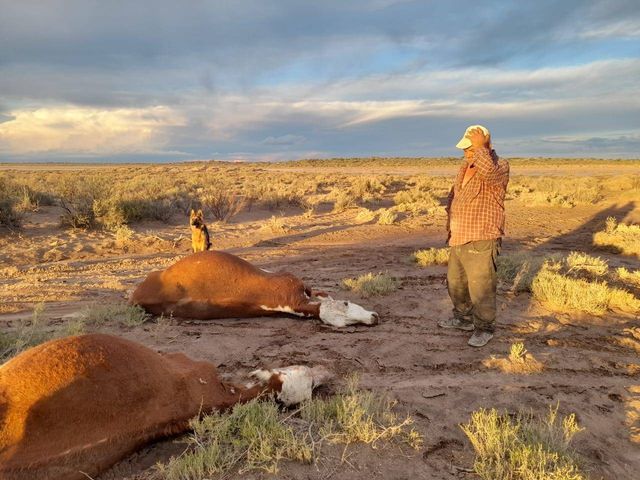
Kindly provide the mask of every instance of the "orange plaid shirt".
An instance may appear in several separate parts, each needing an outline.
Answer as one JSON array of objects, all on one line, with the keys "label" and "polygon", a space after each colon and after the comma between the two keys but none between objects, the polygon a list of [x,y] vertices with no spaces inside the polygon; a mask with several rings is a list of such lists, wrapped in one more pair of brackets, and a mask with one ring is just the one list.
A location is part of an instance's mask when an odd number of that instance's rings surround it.
[{"label": "orange plaid shirt", "polygon": [[476,170],[475,174],[468,180],[464,187],[462,185],[467,167],[467,162],[463,161],[454,184],[449,194],[447,206],[448,218],[447,227],[449,235],[448,240],[450,246],[460,245],[473,241],[495,239],[504,236],[505,224],[504,201],[507,186],[509,179],[509,165],[507,161],[499,158],[494,150],[480,149],[475,153],[472,164]]}]

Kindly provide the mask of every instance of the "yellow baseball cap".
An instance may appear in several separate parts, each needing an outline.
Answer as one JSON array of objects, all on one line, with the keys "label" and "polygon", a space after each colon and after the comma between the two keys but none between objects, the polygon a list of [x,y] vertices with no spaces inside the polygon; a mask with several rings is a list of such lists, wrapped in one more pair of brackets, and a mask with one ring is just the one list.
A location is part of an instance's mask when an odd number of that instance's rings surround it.
[{"label": "yellow baseball cap", "polygon": [[456,147],[463,150],[470,147],[472,145],[471,141],[467,138],[467,134],[472,130],[478,128],[482,130],[485,135],[490,135],[488,129],[481,125],[472,125],[466,129],[464,134],[460,140],[456,145]]}]

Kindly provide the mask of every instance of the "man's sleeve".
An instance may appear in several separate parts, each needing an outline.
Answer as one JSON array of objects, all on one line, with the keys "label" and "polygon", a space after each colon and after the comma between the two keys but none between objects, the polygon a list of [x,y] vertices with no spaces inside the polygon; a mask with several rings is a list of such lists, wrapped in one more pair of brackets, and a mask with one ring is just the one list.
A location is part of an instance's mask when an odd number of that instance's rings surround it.
[{"label": "man's sleeve", "polygon": [[454,187],[452,186],[448,195],[447,202],[447,204],[445,210],[449,213],[454,196]]},{"label": "man's sleeve", "polygon": [[[447,204],[445,208],[447,215],[446,229],[450,237],[450,211],[452,203],[454,196],[454,186],[452,186],[448,195]],[[449,237],[448,239],[447,237],[447,243],[448,241]]]},{"label": "man's sleeve", "polygon": [[477,174],[487,181],[494,182],[501,180],[505,173],[499,166],[497,160],[492,156],[491,151],[485,148],[477,149],[474,155],[473,163],[477,170]]}]

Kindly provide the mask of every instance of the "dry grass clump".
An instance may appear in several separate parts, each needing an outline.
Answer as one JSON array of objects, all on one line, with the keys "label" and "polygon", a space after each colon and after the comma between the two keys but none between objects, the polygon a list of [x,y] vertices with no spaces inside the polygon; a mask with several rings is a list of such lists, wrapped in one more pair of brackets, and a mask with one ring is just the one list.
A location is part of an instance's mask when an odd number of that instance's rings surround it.
[{"label": "dry grass clump", "polygon": [[356,221],[359,222],[363,223],[367,223],[372,221],[377,217],[378,213],[367,208],[361,208],[358,212],[355,218]]},{"label": "dry grass clump", "polygon": [[397,221],[398,217],[397,213],[391,209],[381,209],[379,212],[379,216],[377,222],[380,225],[389,225],[393,224]]},{"label": "dry grass clump", "polygon": [[333,208],[333,212],[340,213],[350,208],[353,208],[357,206],[357,197],[350,191],[339,191],[335,196],[335,200]]},{"label": "dry grass clump", "polygon": [[609,310],[616,310],[635,314],[640,313],[640,299],[636,298],[632,293],[609,285],[606,281],[596,280],[592,281],[572,275],[567,271],[565,262],[545,262],[533,280],[531,287],[534,297],[545,305],[553,310],[564,312],[571,312],[575,311],[588,313],[600,316]]},{"label": "dry grass clump", "polygon": [[595,276],[600,277],[607,274],[608,270],[608,266],[607,261],[602,259],[599,257],[594,257],[582,252],[571,252],[565,260],[566,264],[570,271],[583,272]]},{"label": "dry grass clump", "polygon": [[197,480],[226,472],[235,467],[239,467],[239,473],[258,469],[274,474],[278,472],[278,465],[281,460],[292,460],[308,463],[312,461],[313,451],[310,440],[302,435],[297,435],[291,426],[282,423],[277,405],[273,403],[254,400],[245,404],[237,404],[229,414],[214,413],[191,421],[189,426],[194,430],[189,439],[191,449],[179,457],[170,459],[169,464],[158,466],[162,477],[168,480]]},{"label": "dry grass clump", "polygon": [[227,222],[243,210],[247,205],[248,201],[246,197],[234,194],[224,190],[222,187],[217,189],[213,189],[201,197],[201,202],[206,211],[217,221],[223,222]]},{"label": "dry grass clump", "polygon": [[272,474],[277,474],[280,461],[287,460],[309,463],[320,456],[323,442],[347,444],[361,442],[375,446],[378,442],[399,440],[418,450],[422,444],[422,436],[410,427],[413,420],[409,417],[401,421],[393,411],[395,403],[386,398],[357,388],[357,379],[351,378],[344,390],[327,399],[311,399],[291,414],[281,413],[274,403],[255,400],[243,405],[237,404],[229,414],[214,413],[191,421],[193,432],[190,436],[188,450],[178,457],[172,459],[165,465],[158,465],[158,473],[167,480],[195,480],[228,473],[234,468],[241,474],[251,470],[262,470]]},{"label": "dry grass clump", "polygon": [[284,177],[280,178],[264,178],[258,183],[254,183],[254,180],[248,179],[242,186],[246,190],[245,201],[252,204],[257,203],[265,207],[270,210],[280,210],[289,206],[305,208],[306,206],[305,196],[309,190],[308,186],[302,185],[296,180]]},{"label": "dry grass clump", "polygon": [[360,442],[375,446],[377,442],[393,439],[397,439],[409,445],[416,450],[422,447],[423,439],[421,435],[411,427],[413,420],[409,417],[401,419],[395,414],[394,409],[396,402],[383,395],[359,389],[357,376],[348,378],[346,387],[336,395],[325,399],[314,398],[301,406],[301,418],[313,426],[321,437],[332,443],[350,444]]},{"label": "dry grass clump", "polygon": [[557,261],[561,260],[561,256],[557,255],[547,255],[537,256],[524,252],[518,253],[498,256],[496,260],[497,268],[497,274],[500,281],[512,292],[531,292],[531,287],[533,280],[546,260]]},{"label": "dry grass clump", "polygon": [[399,283],[396,279],[385,273],[380,273],[374,274],[370,272],[355,278],[344,279],[342,283],[344,288],[358,293],[366,297],[386,295],[398,289]]},{"label": "dry grass clump", "polygon": [[261,227],[261,229],[268,231],[273,234],[282,235],[287,233],[292,229],[285,224],[284,220],[280,217],[273,216],[269,218],[271,219],[266,220]]},{"label": "dry grass clump", "polygon": [[473,445],[476,455],[474,463],[474,472],[484,480],[587,480],[579,464],[578,457],[571,444],[575,435],[583,430],[578,424],[574,414],[559,418],[557,407],[550,407],[546,418],[538,418],[530,412],[520,412],[514,416],[493,409],[489,410],[481,409],[473,413],[469,422],[460,426]]},{"label": "dry grass clump", "polygon": [[[514,292],[531,292],[536,299],[552,310],[564,312],[583,312],[600,316],[611,309],[634,314],[640,312],[640,300],[630,292],[623,288],[625,273],[611,275],[605,260],[579,252],[573,252],[565,258],[556,255],[546,256],[535,256],[525,253],[497,257],[498,278]],[[626,278],[630,283],[635,276],[629,273]]]},{"label": "dry grass clump", "polygon": [[497,358],[493,356],[482,363],[489,368],[496,368],[506,373],[523,374],[531,374],[540,373],[544,368],[543,364],[536,359],[525,348],[523,343],[518,342],[511,345],[510,352],[506,358]]},{"label": "dry grass clump", "polygon": [[37,304],[34,309],[30,320],[17,320],[14,331],[5,331],[0,333],[0,362],[3,363],[12,357],[22,352],[27,349],[49,340],[52,336],[44,331],[41,323],[41,315],[44,309],[43,304]]},{"label": "dry grass clump", "polygon": [[508,190],[508,198],[513,198],[533,206],[550,206],[571,208],[577,205],[592,204],[600,201],[603,197],[603,188],[598,178],[533,177],[514,177],[510,183]]},{"label": "dry grass clump", "polygon": [[110,304],[108,305],[93,305],[89,307],[83,312],[82,317],[86,323],[96,326],[100,326],[110,322],[115,321],[126,327],[135,327],[141,325],[149,319],[149,314],[146,313],[143,308],[137,305],[117,304]]},{"label": "dry grass clump", "polygon": [[[56,185],[56,194],[59,200],[63,213],[60,218],[61,225],[76,228],[90,228],[95,227],[97,223],[96,212],[93,204],[100,205],[101,200],[105,197],[107,186],[105,182],[97,177],[73,176],[64,176]],[[101,211],[100,206],[96,210]]]},{"label": "dry grass clump", "polygon": [[612,217],[608,217],[603,231],[596,232],[593,237],[593,244],[613,251],[617,253],[640,256],[640,225],[632,224],[628,225],[618,223],[616,219]]},{"label": "dry grass clump", "polygon": [[127,250],[133,246],[134,242],[135,232],[131,228],[126,225],[122,225],[117,227],[114,233],[115,237],[115,243],[117,247],[122,249]]},{"label": "dry grass clump", "polygon": [[446,265],[449,259],[450,249],[448,248],[428,248],[430,249],[420,250],[413,253],[412,258],[418,265],[423,267],[433,265]]},{"label": "dry grass clump", "polygon": [[387,189],[386,185],[378,178],[368,178],[358,177],[354,180],[350,190],[352,196],[356,201],[366,203],[372,203],[380,201]]},{"label": "dry grass clump", "polygon": [[84,333],[85,326],[83,320],[79,318],[71,318],[64,323],[61,328],[53,330],[48,329],[43,323],[41,317],[44,310],[44,304],[40,303],[35,306],[30,319],[18,319],[13,330],[0,332],[0,364],[30,348],[53,339],[65,337],[71,335],[78,335]]},{"label": "dry grass clump", "polygon": [[418,185],[413,188],[401,191],[396,194],[393,199],[397,209],[404,212],[408,212],[415,215],[427,213],[432,209],[440,205],[440,200],[429,187],[423,187]]},{"label": "dry grass clump", "polygon": [[22,225],[23,215],[17,208],[18,199],[16,195],[16,186],[10,181],[0,176],[0,227],[18,228]]},{"label": "dry grass clump", "polygon": [[616,274],[619,280],[624,283],[630,284],[634,286],[640,287],[640,270],[629,271],[629,270],[623,267],[616,268]]}]

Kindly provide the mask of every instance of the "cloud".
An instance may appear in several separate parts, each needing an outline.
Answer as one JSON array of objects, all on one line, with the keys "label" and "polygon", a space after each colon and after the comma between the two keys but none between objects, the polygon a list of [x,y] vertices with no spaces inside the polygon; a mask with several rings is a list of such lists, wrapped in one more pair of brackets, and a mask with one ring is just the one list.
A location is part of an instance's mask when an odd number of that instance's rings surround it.
[{"label": "cloud", "polygon": [[144,109],[118,109],[110,110],[81,108],[68,106],[30,110],[18,110],[11,112],[12,119],[0,124],[0,149],[13,155],[24,155],[54,152],[58,154],[111,155],[126,153],[142,153],[161,152],[166,145],[166,140],[163,134],[167,128],[178,126],[183,120],[176,113],[165,107],[155,107]]},{"label": "cloud", "polygon": [[[451,142],[468,123],[489,123],[507,150],[533,146],[565,152],[564,144],[539,139],[562,137],[616,138],[614,132],[640,127],[639,40],[640,11],[635,0],[606,0],[596,2],[541,0],[537,3],[492,1],[425,2],[406,0],[300,2],[295,0],[268,2],[253,0],[191,2],[187,7],[168,0],[158,0],[152,9],[143,3],[52,0],[45,2],[3,2],[0,29],[0,153],[52,159],[55,155],[82,155],[107,158],[161,154],[168,158],[272,158],[296,155],[434,155],[450,153]],[[594,154],[611,152],[606,143],[592,141]],[[145,116],[155,111],[153,122]]]}]

